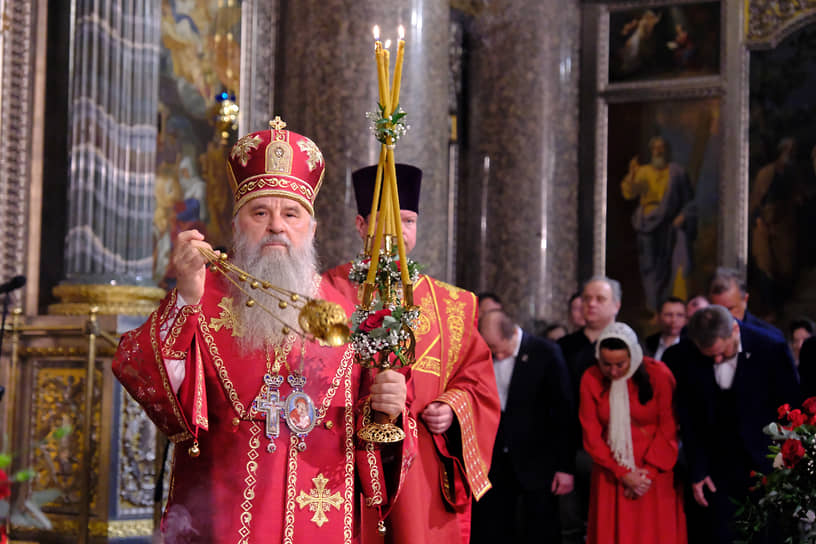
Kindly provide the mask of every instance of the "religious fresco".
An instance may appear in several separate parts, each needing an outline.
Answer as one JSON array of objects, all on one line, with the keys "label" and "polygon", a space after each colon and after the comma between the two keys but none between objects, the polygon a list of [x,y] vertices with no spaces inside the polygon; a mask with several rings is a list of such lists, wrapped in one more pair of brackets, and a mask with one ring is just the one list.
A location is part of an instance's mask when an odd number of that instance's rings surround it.
[{"label": "religious fresco", "polygon": [[748,225],[749,247],[748,277],[751,311],[786,330],[788,322],[801,316],[815,317],[816,289],[816,240],[812,234],[816,228],[816,143],[816,65],[816,28],[809,26],[790,36],[773,49],[751,52],[750,75],[749,171]]},{"label": "religious fresco", "polygon": [[672,295],[685,299],[703,290],[717,260],[718,201],[722,140],[720,125],[720,100],[716,98],[643,101],[610,104],[608,109],[606,274],[622,283],[623,297],[619,319],[643,331],[653,326],[656,310],[663,299]]},{"label": "religious fresco", "polygon": [[609,12],[609,84],[647,80],[715,75],[719,72],[720,60],[720,2],[701,2],[646,7]]},{"label": "religious fresco", "polygon": [[225,167],[227,147],[221,140],[213,124],[217,94],[237,92],[239,80],[241,8],[238,0],[162,0],[159,96],[159,133],[157,151],[156,206],[154,217],[154,279],[161,287],[172,288],[175,282],[174,273],[169,264],[172,241],[179,232],[192,228],[200,230],[213,245],[224,247],[229,243],[231,212],[231,196]]}]

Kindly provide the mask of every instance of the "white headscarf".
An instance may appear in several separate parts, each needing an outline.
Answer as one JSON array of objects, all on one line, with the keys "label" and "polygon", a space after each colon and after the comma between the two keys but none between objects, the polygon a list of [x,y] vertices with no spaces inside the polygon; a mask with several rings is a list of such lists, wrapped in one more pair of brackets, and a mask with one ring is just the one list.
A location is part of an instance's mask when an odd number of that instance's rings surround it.
[{"label": "white headscarf", "polygon": [[625,342],[628,348],[630,359],[630,366],[626,374],[622,377],[612,381],[609,396],[610,417],[607,442],[617,463],[631,470],[636,470],[634,458],[631,430],[629,395],[627,382],[640,366],[643,359],[642,351],[635,333],[629,326],[621,322],[613,322],[602,330],[596,344],[596,358],[600,359],[600,343],[607,338],[617,338]]}]

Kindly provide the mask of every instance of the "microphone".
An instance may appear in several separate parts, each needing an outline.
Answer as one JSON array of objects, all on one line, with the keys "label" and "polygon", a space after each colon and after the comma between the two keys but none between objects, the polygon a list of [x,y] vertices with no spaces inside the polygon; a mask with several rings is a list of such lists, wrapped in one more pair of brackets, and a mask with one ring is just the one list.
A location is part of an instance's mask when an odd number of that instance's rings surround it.
[{"label": "microphone", "polygon": [[0,294],[8,293],[24,286],[26,282],[26,277],[22,275],[19,275],[12,278],[8,281],[0,286]]}]

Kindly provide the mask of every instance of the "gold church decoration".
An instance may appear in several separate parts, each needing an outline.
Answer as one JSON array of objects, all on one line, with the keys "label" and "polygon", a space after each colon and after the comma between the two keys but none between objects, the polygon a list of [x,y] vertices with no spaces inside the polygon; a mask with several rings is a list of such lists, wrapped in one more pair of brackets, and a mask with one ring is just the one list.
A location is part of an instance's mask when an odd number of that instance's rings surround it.
[{"label": "gold church decoration", "polygon": [[157,287],[125,285],[77,284],[63,283],[53,288],[52,293],[60,301],[48,306],[48,313],[54,315],[79,316],[88,314],[93,307],[98,315],[130,315],[147,316],[157,307],[166,294],[165,290]]},{"label": "gold church decoration", "polygon": [[[373,28],[375,43],[375,59],[378,79],[379,111],[366,114],[372,123],[372,132],[381,145],[367,234],[362,254],[353,262],[349,278],[362,284],[362,300],[353,313],[351,341],[355,349],[355,361],[365,367],[382,370],[412,365],[415,361],[415,338],[413,330],[419,317],[419,309],[413,304],[413,283],[418,277],[418,266],[407,259],[402,229],[394,153],[397,141],[404,135],[408,128],[404,121],[406,113],[399,105],[401,81],[405,47],[404,28],[400,25],[393,79],[389,82],[390,59],[387,41],[385,48],[379,38],[379,26]],[[383,443],[397,442],[405,438],[405,433],[385,414],[375,412],[373,420],[358,431],[358,437],[368,442]]]},{"label": "gold church decoration", "polygon": [[[246,272],[229,261],[226,253],[217,254],[211,250],[200,247],[201,254],[210,262],[212,271],[222,275],[248,297],[246,305],[251,308],[257,307],[264,311],[281,323],[283,335],[288,335],[293,331],[301,336],[313,339],[330,346],[339,346],[349,341],[349,331],[346,321],[347,317],[342,307],[338,304],[321,299],[314,298],[280,287]],[[267,296],[277,301],[277,305],[281,310],[290,307],[299,310],[297,327],[284,321],[270,308],[258,301],[252,292]]]},{"label": "gold church decoration", "polygon": [[784,1],[754,0],[745,0],[745,43],[750,49],[775,48],[779,42],[801,27],[816,14],[816,0],[807,0],[798,2]]}]

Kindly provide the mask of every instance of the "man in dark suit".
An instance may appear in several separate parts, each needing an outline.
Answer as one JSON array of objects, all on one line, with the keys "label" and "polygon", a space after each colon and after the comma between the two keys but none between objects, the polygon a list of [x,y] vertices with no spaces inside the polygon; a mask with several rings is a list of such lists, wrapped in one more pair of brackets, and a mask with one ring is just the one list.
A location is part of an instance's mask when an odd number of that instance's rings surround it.
[{"label": "man in dark suit", "polygon": [[621,305],[622,291],[619,281],[603,276],[593,276],[584,283],[581,290],[582,310],[585,323],[580,329],[559,339],[558,344],[561,349],[569,374],[571,383],[571,395],[574,401],[573,423],[570,428],[572,439],[576,445],[575,464],[575,488],[573,492],[560,498],[561,520],[564,544],[581,544],[585,541],[589,500],[589,492],[592,463],[590,456],[582,449],[581,427],[578,417],[579,390],[581,378],[586,369],[596,364],[595,353],[595,342],[604,328],[614,321]]},{"label": "man in dark suit", "polygon": [[557,496],[570,492],[573,486],[574,445],[570,426],[573,421],[569,378],[560,350],[554,342],[527,334],[499,309],[480,316],[480,332],[493,353],[494,367],[502,410],[489,476],[492,487],[474,507],[471,543],[519,542],[560,543],[560,536]]},{"label": "man in dark suit", "polygon": [[775,335],[784,340],[784,335],[780,329],[752,314],[747,309],[748,297],[747,286],[741,273],[735,269],[724,267],[718,267],[709,284],[709,303],[725,306],[735,318],[748,325],[763,329]]},{"label": "man in dark suit", "polygon": [[667,348],[679,342],[681,332],[684,328],[687,322],[685,302],[680,298],[672,296],[664,300],[661,304],[657,318],[660,331],[645,338],[644,343],[644,354],[657,360],[662,360],[663,354]]},{"label": "man in dark suit", "polygon": [[789,349],[785,341],[759,328],[737,321],[724,306],[713,305],[695,312],[689,322],[686,337],[666,351],[663,358],[677,378],[676,400],[683,444],[688,464],[693,498],[702,509],[691,514],[689,542],[728,543],[734,541],[733,519],[736,507],[733,501],[744,502],[751,485],[750,471],[771,472],[771,462],[767,457],[770,440],[762,431],[763,427],[777,419],[777,408],[783,404],[799,405],[800,395],[797,375]]}]

